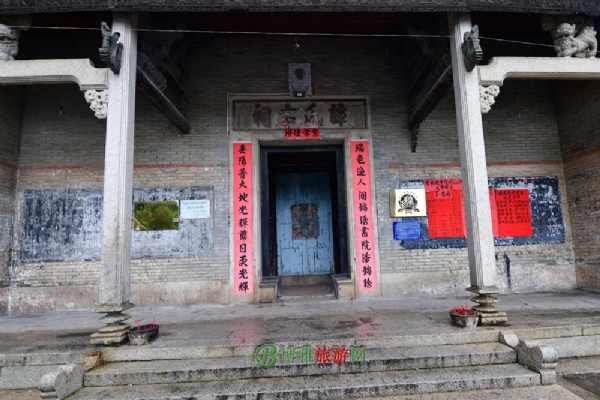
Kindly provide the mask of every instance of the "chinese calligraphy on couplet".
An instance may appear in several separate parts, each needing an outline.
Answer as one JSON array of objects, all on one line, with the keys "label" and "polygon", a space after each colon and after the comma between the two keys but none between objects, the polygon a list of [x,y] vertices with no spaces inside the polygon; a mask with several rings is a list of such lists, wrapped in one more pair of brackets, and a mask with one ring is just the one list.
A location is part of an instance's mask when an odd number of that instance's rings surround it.
[{"label": "chinese calligraphy on couplet", "polygon": [[238,142],[233,144],[233,205],[234,257],[234,294],[252,294],[254,286],[253,223],[252,184],[252,150],[251,143],[247,142]]},{"label": "chinese calligraphy on couplet", "polygon": [[352,177],[354,212],[354,224],[356,241],[357,261],[357,274],[359,281],[359,290],[376,290],[378,286],[376,268],[376,262],[372,200],[371,183],[371,174],[369,160],[369,146],[368,141],[351,141]]}]

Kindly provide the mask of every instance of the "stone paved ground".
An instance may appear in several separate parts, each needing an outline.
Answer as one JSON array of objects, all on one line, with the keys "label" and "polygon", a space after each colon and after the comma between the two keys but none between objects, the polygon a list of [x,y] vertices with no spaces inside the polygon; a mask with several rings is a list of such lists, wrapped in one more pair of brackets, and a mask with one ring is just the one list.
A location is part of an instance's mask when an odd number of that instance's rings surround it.
[{"label": "stone paved ground", "polygon": [[[158,348],[184,345],[255,344],[279,341],[382,337],[455,332],[459,329],[449,325],[448,309],[470,300],[465,296],[426,298],[405,297],[346,302],[312,300],[285,302],[279,305],[203,306],[180,308],[160,308],[138,307],[131,310],[131,323],[138,319],[146,324],[155,316],[161,327],[159,338],[149,346]],[[94,348],[89,343],[89,337],[100,325],[96,320],[98,316],[92,312],[50,312],[45,314],[0,316],[0,354],[23,351],[42,352],[53,350]],[[509,324],[503,328],[515,331],[548,327],[600,324],[600,293],[578,290],[563,292],[541,293],[514,293],[501,295],[500,307],[508,313]],[[523,399],[556,400],[578,399],[573,392],[586,400],[600,400],[592,394],[562,380],[560,385],[533,388],[529,391],[525,388],[518,389],[418,395],[395,398],[406,400],[429,400],[480,399],[517,400]],[[36,391],[0,391],[0,400],[26,400],[38,398]],[[600,359],[580,360],[581,371],[600,371]],[[481,330],[499,329],[495,327],[477,327]]]}]

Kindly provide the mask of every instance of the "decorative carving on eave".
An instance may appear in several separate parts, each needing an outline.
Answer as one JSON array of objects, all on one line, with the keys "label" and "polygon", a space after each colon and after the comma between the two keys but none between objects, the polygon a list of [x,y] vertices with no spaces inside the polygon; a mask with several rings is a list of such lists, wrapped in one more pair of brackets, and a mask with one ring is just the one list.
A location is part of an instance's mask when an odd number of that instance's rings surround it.
[{"label": "decorative carving on eave", "polygon": [[8,61],[13,60],[18,53],[18,48],[20,32],[29,30],[31,23],[31,17],[27,15],[16,16],[0,19],[0,60]]},{"label": "decorative carving on eave", "polygon": [[541,24],[543,29],[551,33],[553,39],[557,57],[573,57],[592,58],[596,57],[598,47],[593,18],[589,17],[563,16],[545,16],[541,18]]},{"label": "decorative carving on eave", "polygon": [[470,32],[465,32],[464,37],[463,43],[461,44],[461,48],[463,55],[465,69],[469,72],[473,71],[476,65],[479,65],[482,59],[483,53],[482,49],[480,45],[479,34],[479,30],[478,25],[474,25]]},{"label": "decorative carving on eave", "polygon": [[106,22],[101,22],[102,42],[102,46],[99,50],[100,59],[110,68],[113,73],[118,74],[120,73],[123,44],[118,42],[120,37],[120,32],[115,32],[111,33],[111,29]]},{"label": "decorative carving on eave", "polygon": [[479,86],[480,101],[481,113],[486,114],[491,110],[491,106],[495,103],[495,98],[499,95],[500,91],[499,86],[495,85],[483,86]]},{"label": "decorative carving on eave", "polygon": [[90,106],[90,110],[94,111],[95,115],[99,119],[107,119],[108,103],[108,90],[86,90],[84,93],[84,97],[87,102]]}]

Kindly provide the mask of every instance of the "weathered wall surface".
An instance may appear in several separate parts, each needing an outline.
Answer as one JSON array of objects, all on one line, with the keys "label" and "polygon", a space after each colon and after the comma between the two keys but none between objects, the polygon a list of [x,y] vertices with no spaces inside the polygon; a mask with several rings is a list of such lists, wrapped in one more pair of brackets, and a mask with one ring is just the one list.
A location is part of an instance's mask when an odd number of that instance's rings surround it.
[{"label": "weathered wall surface", "polygon": [[587,82],[560,82],[556,88],[556,104],[558,124],[560,131],[561,147],[565,163],[565,174],[573,231],[573,237],[578,284],[581,287],[600,289],[600,221],[598,217],[600,210],[600,136],[597,131],[600,121],[600,85],[597,81]]},{"label": "weathered wall surface", "polygon": [[[26,195],[43,189],[55,194],[70,191],[74,196],[85,194],[84,204],[92,204],[103,187],[105,121],[96,119],[78,89],[72,86],[32,87],[26,89],[26,113],[24,117],[17,213],[19,217],[16,238],[30,253],[20,253],[16,264],[13,287],[14,298],[21,297],[20,305],[15,310],[38,309],[70,309],[93,308],[98,299],[97,287],[100,265],[96,255],[101,243],[87,243],[88,251],[78,252],[83,256],[78,260],[74,260],[77,251],[54,247],[52,257],[30,261],[31,250],[35,249],[35,243],[21,243],[22,240],[31,238],[24,229],[28,221],[24,216]],[[203,302],[228,303],[228,212],[227,139],[223,129],[216,129],[218,135],[197,131],[188,136],[178,136],[176,129],[138,93],[136,114],[134,190],[153,200],[171,200],[169,193],[178,188],[201,187],[210,195],[212,217],[205,232],[208,237],[200,253],[196,247],[184,253],[197,255],[191,258],[179,256],[156,258],[146,256],[154,254],[153,245],[164,248],[174,243],[168,236],[150,232],[138,232],[134,234],[135,247],[139,250],[132,264],[132,301],[136,304],[198,304]],[[64,115],[57,115],[55,103],[62,100]],[[92,229],[97,233],[98,225]]]},{"label": "weathered wall surface", "polygon": [[8,306],[8,289],[10,278],[12,254],[13,215],[18,162],[21,123],[22,99],[22,87],[0,87],[0,134],[0,255],[0,314],[6,313]]},{"label": "weathered wall surface", "polygon": [[[223,35],[214,36],[198,45],[189,60],[190,79],[187,85],[191,96],[187,111],[192,128],[190,135],[179,136],[174,127],[139,94],[136,111],[134,187],[139,189],[201,187],[212,187],[212,219],[210,248],[197,257],[137,258],[132,265],[132,301],[136,304],[167,304],[230,303],[229,208],[230,138],[227,133],[227,101],[230,94],[280,94],[286,91],[287,63],[312,62],[316,94],[320,96],[369,96],[373,154],[374,202],[377,206],[382,294],[439,294],[462,293],[469,282],[466,249],[448,248],[406,251],[392,236],[388,191],[404,180],[460,178],[460,172],[453,95],[451,91],[422,125],[416,154],[410,152],[410,134],[406,128],[408,109],[405,98],[404,56],[398,41],[382,38],[302,38],[300,50],[293,50],[289,38]],[[493,177],[556,176],[560,184],[565,224],[565,243],[497,247],[497,264],[502,290],[550,290],[576,287],[567,203],[557,126],[550,82],[513,82],[507,81],[490,114],[484,117],[489,174]],[[103,184],[104,142],[105,121],[96,120],[76,86],[33,86],[26,89],[17,193],[16,247],[23,236],[25,193],[32,190],[98,190]],[[96,260],[42,261],[25,262],[19,258],[15,266],[13,292],[21,299],[15,310],[71,309],[95,307],[100,262]],[[149,246],[162,240],[149,233],[144,239]],[[506,262],[508,257],[512,282],[509,288]],[[60,102],[65,115],[55,113]]]},{"label": "weathered wall surface", "polygon": [[[558,177],[565,228],[565,242],[560,244],[543,244],[512,246],[496,246],[496,263],[499,275],[498,285],[504,291],[526,291],[560,289],[570,289],[576,286],[568,211],[558,133],[552,98],[552,82],[506,81],[492,111],[482,117],[489,177]],[[393,219],[389,217],[388,188],[398,187],[401,181],[409,180],[461,178],[453,96],[451,91],[422,125],[416,153],[410,153],[408,132],[404,128],[404,120],[388,131],[375,130],[375,160],[377,173],[381,263],[384,285],[384,294],[421,293],[433,294],[462,292],[469,282],[469,275],[466,248],[403,249],[399,241],[393,240],[392,227]]]}]

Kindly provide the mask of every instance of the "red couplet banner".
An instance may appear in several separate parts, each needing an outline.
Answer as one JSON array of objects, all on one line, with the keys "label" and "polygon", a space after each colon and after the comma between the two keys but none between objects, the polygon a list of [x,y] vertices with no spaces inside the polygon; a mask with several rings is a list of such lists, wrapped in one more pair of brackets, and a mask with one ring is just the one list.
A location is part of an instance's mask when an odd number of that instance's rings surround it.
[{"label": "red couplet banner", "polygon": [[498,228],[498,236],[503,237],[508,236],[512,237],[519,236],[533,236],[530,203],[528,189],[495,189],[495,201],[497,210]]},{"label": "red couplet banner", "polygon": [[376,290],[378,286],[376,268],[376,263],[372,201],[371,182],[371,174],[369,160],[369,146],[368,141],[351,141],[352,176],[354,215],[354,222],[356,242],[357,260],[357,274],[359,282],[359,290]]},{"label": "red couplet banner", "polygon": [[234,257],[234,294],[252,294],[254,286],[253,216],[252,191],[252,147],[250,142],[237,142],[233,144],[233,205]]}]

